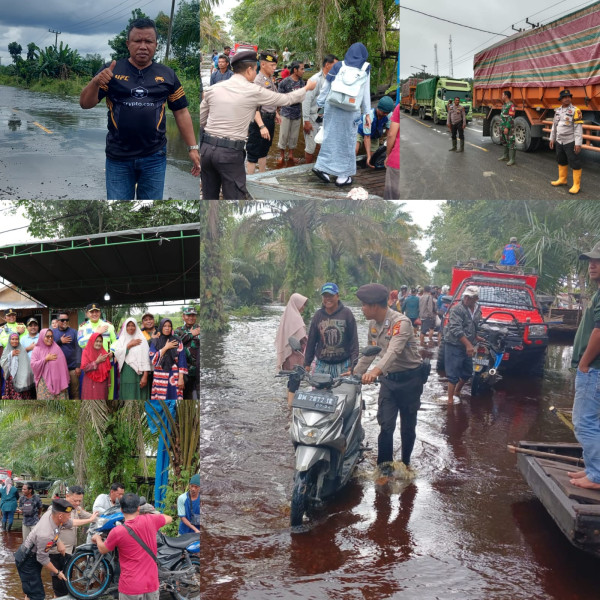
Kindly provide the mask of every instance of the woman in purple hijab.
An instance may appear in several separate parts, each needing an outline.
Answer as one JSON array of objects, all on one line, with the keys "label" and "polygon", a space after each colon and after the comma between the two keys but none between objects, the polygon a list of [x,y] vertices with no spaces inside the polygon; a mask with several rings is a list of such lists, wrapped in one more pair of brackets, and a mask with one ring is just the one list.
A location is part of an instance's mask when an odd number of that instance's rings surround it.
[{"label": "woman in purple hijab", "polygon": [[[336,63],[328,73],[317,101],[318,106],[324,106],[323,125],[323,142],[313,172],[326,183],[332,182],[335,175],[335,184],[340,187],[352,184],[352,177],[356,172],[356,164],[355,147],[358,128],[362,114],[369,113],[371,109],[370,94],[370,65],[365,69],[366,75],[363,79],[362,87],[356,103],[356,110],[352,111],[341,108],[332,103],[329,98],[332,84],[344,64],[362,70],[368,58],[368,51],[362,43],[356,43],[351,45],[344,57],[343,62]],[[369,125],[370,127],[370,117],[366,116]]]},{"label": "woman in purple hijab", "polygon": [[69,372],[64,354],[54,340],[51,329],[42,329],[38,341],[31,354],[31,366],[35,379],[37,395],[37,400],[68,400]]}]

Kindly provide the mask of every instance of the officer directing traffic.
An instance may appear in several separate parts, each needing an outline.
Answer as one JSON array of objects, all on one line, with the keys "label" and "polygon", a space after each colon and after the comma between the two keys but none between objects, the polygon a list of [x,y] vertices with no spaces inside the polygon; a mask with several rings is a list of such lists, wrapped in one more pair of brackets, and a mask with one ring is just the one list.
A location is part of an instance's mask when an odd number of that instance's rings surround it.
[{"label": "officer directing traffic", "polygon": [[554,186],[567,185],[568,165],[573,169],[573,186],[569,189],[569,193],[574,194],[578,193],[580,189],[582,170],[580,153],[583,140],[583,133],[582,129],[583,119],[581,111],[572,104],[572,93],[566,89],[560,92],[559,97],[562,106],[555,111],[549,145],[552,150],[556,144],[556,152],[558,164],[559,176],[557,180],[550,182]]},{"label": "officer directing traffic", "polygon": [[257,53],[253,51],[240,51],[234,56],[231,62],[234,75],[230,79],[217,83],[206,90],[200,109],[201,149],[201,186],[203,199],[218,199],[222,188],[223,199],[246,199],[245,147],[250,122],[255,118],[257,108],[262,105],[283,106],[302,102],[307,92],[315,88],[317,81],[309,81],[305,87],[286,94],[280,94],[254,84],[256,75]]},{"label": "officer directing traffic", "polygon": [[401,427],[402,461],[408,468],[416,437],[417,412],[420,406],[420,399],[428,372],[419,354],[411,320],[403,314],[389,308],[387,304],[389,290],[381,284],[368,284],[360,287],[355,295],[361,300],[363,314],[369,321],[368,344],[382,347],[381,357],[376,366],[367,370],[374,357],[361,356],[353,372],[358,375],[362,375],[362,384],[373,383],[379,376],[381,385],[379,394],[377,419],[381,429],[378,438],[378,452],[377,463],[383,475],[391,475],[393,456],[393,439],[398,413],[400,413]]},{"label": "officer directing traffic", "polygon": [[52,507],[43,515],[38,523],[15,554],[15,561],[22,585],[22,590],[30,600],[45,600],[45,593],[41,575],[42,566],[47,569],[60,580],[66,581],[66,575],[53,565],[50,558],[50,551],[55,548],[61,553],[65,553],[65,546],[59,539],[59,535],[62,529],[68,529],[73,527],[71,516],[74,506],[65,499],[52,499]]}]

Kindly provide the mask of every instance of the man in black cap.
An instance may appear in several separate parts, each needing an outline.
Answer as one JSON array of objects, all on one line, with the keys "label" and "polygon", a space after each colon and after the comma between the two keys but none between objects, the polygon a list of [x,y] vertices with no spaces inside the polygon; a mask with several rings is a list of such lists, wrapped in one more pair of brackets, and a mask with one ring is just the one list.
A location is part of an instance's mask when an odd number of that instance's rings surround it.
[{"label": "man in black cap", "polygon": [[600,241],[591,251],[580,255],[578,260],[587,260],[590,280],[596,284],[596,290],[584,314],[577,331],[574,342],[571,366],[576,369],[575,386],[575,394],[573,410],[573,421],[576,437],[582,446],[585,469],[580,471],[567,473],[571,476],[571,485],[589,489],[600,489],[600,289]]},{"label": "man in black cap", "polygon": [[45,593],[41,575],[42,566],[49,570],[58,580],[66,581],[66,575],[52,563],[50,557],[50,551],[55,548],[61,553],[65,552],[64,544],[59,540],[59,534],[63,528],[72,528],[74,524],[71,514],[73,507],[66,499],[53,499],[51,508],[45,513],[15,554],[15,561],[22,585],[23,592],[28,596],[29,600],[45,600]]},{"label": "man in black cap", "polygon": [[402,461],[408,468],[416,437],[416,421],[425,377],[423,363],[418,351],[411,321],[408,317],[389,308],[387,304],[389,290],[381,284],[368,284],[360,287],[355,295],[361,300],[363,314],[369,321],[368,345],[379,345],[382,349],[377,365],[367,371],[375,357],[362,356],[353,371],[356,375],[362,375],[362,384],[373,383],[379,376],[381,384],[379,396],[377,417],[380,427],[377,463],[383,474],[391,474],[393,457],[393,439],[398,413],[401,419],[401,430]]},{"label": "man in black cap", "polygon": [[583,133],[582,128],[583,120],[582,111],[572,104],[572,93],[566,89],[560,92],[559,97],[562,106],[555,110],[549,145],[552,150],[556,144],[556,152],[558,164],[559,176],[557,180],[550,182],[554,186],[567,185],[568,166],[572,166],[573,174],[573,186],[569,189],[569,193],[574,194],[578,193],[580,189],[582,169],[580,153],[583,141]]},{"label": "man in black cap", "polygon": [[228,80],[207,89],[200,107],[201,150],[201,180],[202,198],[206,200],[219,199],[222,190],[224,200],[247,199],[246,174],[244,166],[246,141],[250,122],[255,118],[257,107],[262,105],[281,106],[294,104],[303,100],[307,91],[315,88],[316,82],[308,82],[306,86],[288,94],[278,94],[255,84],[257,53],[249,50],[237,52],[231,62],[234,75]]},{"label": "man in black cap", "polygon": [[[277,106],[265,104],[258,107],[253,121],[250,123],[246,147],[247,155],[247,174],[254,174],[258,162],[259,172],[266,172],[266,159],[272,143],[275,129],[275,123],[281,124],[281,118],[277,110]],[[259,53],[260,69],[254,80],[254,84],[277,93],[277,86],[273,77],[277,66],[277,56],[272,50],[265,50]]]}]

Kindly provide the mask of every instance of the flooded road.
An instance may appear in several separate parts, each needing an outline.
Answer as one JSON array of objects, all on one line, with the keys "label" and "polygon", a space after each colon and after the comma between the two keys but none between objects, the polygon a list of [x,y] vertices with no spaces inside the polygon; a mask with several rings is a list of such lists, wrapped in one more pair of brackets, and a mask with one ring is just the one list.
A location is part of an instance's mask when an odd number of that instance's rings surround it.
[{"label": "flooded road", "polygon": [[[571,433],[548,411],[549,406],[571,407],[573,376],[568,370],[571,351],[570,345],[551,345],[544,380],[503,379],[490,395],[471,399],[467,388],[461,404],[447,408],[444,397],[445,381],[433,370],[423,394],[412,464],[417,471],[416,480],[380,486],[374,480],[378,428],[376,414],[378,387],[366,386],[362,389],[367,409],[362,419],[370,451],[355,473],[354,479],[321,511],[307,532],[293,534],[288,525],[293,473],[293,450],[288,431],[289,421],[284,380],[275,378],[274,338],[283,307],[266,308],[263,318],[233,321],[230,333],[218,339],[203,339],[202,412],[203,549],[202,600],[250,599],[363,600],[401,599],[520,600],[585,600],[597,597],[598,560],[572,547],[521,478],[514,455],[507,453],[506,444],[520,440],[574,441]],[[366,323],[356,309],[361,344],[366,341]],[[396,430],[395,453],[399,457],[399,438]]]},{"label": "flooded road", "polygon": [[[101,199],[106,197],[105,176],[105,142],[107,130],[107,112],[104,102],[89,110],[82,110],[77,100],[0,85],[0,198],[7,199],[25,198],[30,199]],[[172,114],[167,110],[167,167],[164,198],[187,199],[199,199],[199,180],[190,174],[191,165],[186,145],[181,138]],[[199,122],[197,115],[192,115],[196,133]]]}]

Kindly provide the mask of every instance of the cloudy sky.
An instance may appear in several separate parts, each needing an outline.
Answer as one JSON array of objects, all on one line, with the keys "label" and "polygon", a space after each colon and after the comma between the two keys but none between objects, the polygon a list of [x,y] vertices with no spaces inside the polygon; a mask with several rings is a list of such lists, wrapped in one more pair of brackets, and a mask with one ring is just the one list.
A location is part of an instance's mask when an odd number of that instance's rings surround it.
[{"label": "cloudy sky", "polygon": [[103,0],[99,2],[95,0],[5,0],[0,11],[0,55],[3,66],[10,63],[8,44],[14,41],[19,42],[25,51],[28,43],[33,42],[42,47],[54,44],[55,36],[49,29],[60,31],[59,40],[78,50],[83,57],[88,53],[99,53],[105,58],[109,57],[111,49],[106,42],[126,27],[133,9],[138,8],[154,19],[161,10],[170,15],[171,0]]},{"label": "cloudy sky", "polygon": [[[426,70],[435,74],[434,43],[438,46],[439,75],[450,75],[449,58],[449,36],[452,35],[452,47],[454,71],[454,77],[472,77],[473,58],[476,53],[505,38],[494,33],[508,35],[514,33],[511,27],[528,28],[525,19],[537,24],[545,24],[559,17],[589,5],[592,1],[570,0],[482,0],[476,4],[460,3],[451,3],[446,0],[431,0],[425,3],[414,0],[400,0],[401,34],[401,78],[407,77],[421,69],[423,64],[427,65]],[[408,10],[413,9],[444,19],[490,32],[486,33],[462,27]]]}]

